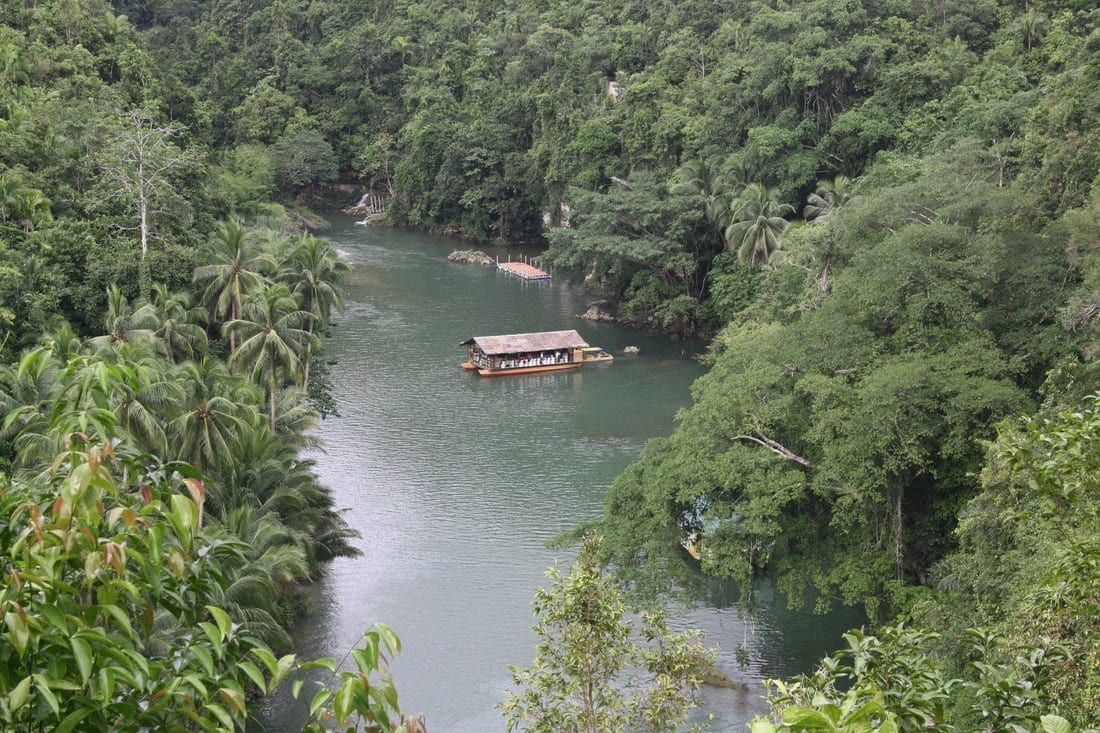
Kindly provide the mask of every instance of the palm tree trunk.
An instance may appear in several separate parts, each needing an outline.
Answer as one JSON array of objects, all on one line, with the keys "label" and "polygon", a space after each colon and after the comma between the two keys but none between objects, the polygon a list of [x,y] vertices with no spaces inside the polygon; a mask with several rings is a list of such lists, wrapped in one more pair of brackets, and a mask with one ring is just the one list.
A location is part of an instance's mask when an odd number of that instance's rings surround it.
[{"label": "palm tree trunk", "polygon": [[[233,298],[231,301],[231,320],[235,320],[239,319],[239,306],[237,298]],[[230,355],[235,351],[235,332],[230,331],[229,335],[230,341]]]},{"label": "palm tree trunk", "polygon": [[[310,376],[312,358],[312,346],[311,341],[307,341],[306,348],[303,360],[303,388],[308,395]],[[312,337],[313,333],[313,321],[311,318],[306,332]]]},{"label": "palm tree trunk", "polygon": [[275,432],[276,424],[276,408],[275,397],[276,385],[274,377],[274,373],[269,379],[268,399],[269,405],[269,413],[270,427],[273,433]]}]

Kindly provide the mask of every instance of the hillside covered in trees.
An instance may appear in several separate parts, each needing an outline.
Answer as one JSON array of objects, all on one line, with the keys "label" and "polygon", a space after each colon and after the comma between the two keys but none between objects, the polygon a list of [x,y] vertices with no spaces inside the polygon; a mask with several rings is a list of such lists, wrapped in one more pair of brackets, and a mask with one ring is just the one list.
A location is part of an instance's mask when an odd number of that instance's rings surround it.
[{"label": "hillside covered in trees", "polygon": [[[787,2],[649,2],[272,0],[38,0],[0,8],[0,332],[2,423],[5,517],[67,484],[58,467],[100,465],[100,443],[156,457],[165,467],[193,466],[208,477],[211,542],[265,534],[279,553],[218,565],[225,579],[259,576],[262,595],[202,596],[211,604],[263,610],[282,583],[303,581],[327,555],[349,551],[347,529],[296,453],[316,415],[306,398],[317,339],[338,299],[339,266],[328,249],[301,231],[317,195],[339,200],[338,183],[386,196],[389,221],[483,239],[545,243],[547,261],[614,305],[621,320],[710,342],[709,366],[672,436],[655,441],[607,493],[605,559],[640,591],[687,584],[678,542],[697,533],[703,574],[740,580],[771,573],[792,598],[864,605],[875,622],[901,621],[943,633],[941,638],[896,636],[889,653],[853,636],[854,656],[900,659],[927,684],[926,708],[885,691],[889,673],[843,692],[922,710],[899,729],[924,729],[948,719],[944,708],[1017,710],[1026,731],[1051,709],[1080,727],[1099,720],[1100,531],[1095,411],[1100,225],[1100,13],[1089,0],[794,0]],[[911,665],[917,647],[939,674],[988,675],[944,703],[945,683]],[[122,469],[133,490],[199,475],[161,467],[153,478]],[[240,444],[220,446],[218,425],[248,426]],[[279,502],[307,486],[309,513]],[[1000,683],[1017,708],[981,697]],[[9,705],[24,678],[0,677]],[[804,706],[821,697],[788,693],[777,701]],[[278,619],[252,618],[278,642]],[[282,328],[282,345],[252,341]],[[990,669],[968,667],[977,653]]]}]

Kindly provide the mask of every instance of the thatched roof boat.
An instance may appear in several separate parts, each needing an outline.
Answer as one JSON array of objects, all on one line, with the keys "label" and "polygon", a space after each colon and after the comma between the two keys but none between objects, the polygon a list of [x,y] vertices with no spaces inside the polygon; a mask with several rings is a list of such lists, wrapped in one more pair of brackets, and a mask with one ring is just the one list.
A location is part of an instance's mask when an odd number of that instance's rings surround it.
[{"label": "thatched roof boat", "polygon": [[469,359],[461,365],[468,370],[476,370],[483,376],[493,376],[558,371],[580,367],[584,359],[584,350],[590,346],[575,330],[473,337],[461,343],[469,348]]}]

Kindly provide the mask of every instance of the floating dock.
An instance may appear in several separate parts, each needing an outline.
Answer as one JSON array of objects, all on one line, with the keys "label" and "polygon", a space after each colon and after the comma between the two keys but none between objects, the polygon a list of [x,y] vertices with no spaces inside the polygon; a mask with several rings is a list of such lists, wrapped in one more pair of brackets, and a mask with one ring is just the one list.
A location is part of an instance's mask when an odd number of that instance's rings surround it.
[{"label": "floating dock", "polygon": [[498,270],[520,278],[526,281],[551,281],[551,274],[523,261],[512,261],[502,262],[498,261],[497,266]]}]

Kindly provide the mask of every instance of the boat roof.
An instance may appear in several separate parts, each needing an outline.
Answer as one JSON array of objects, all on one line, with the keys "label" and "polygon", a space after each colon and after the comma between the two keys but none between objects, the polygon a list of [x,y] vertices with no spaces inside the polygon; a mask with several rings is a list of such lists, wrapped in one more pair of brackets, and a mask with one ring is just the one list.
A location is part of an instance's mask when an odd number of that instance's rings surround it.
[{"label": "boat roof", "polygon": [[575,329],[545,332],[473,337],[464,341],[462,345],[476,344],[486,355],[493,355],[588,347],[588,345]]}]

